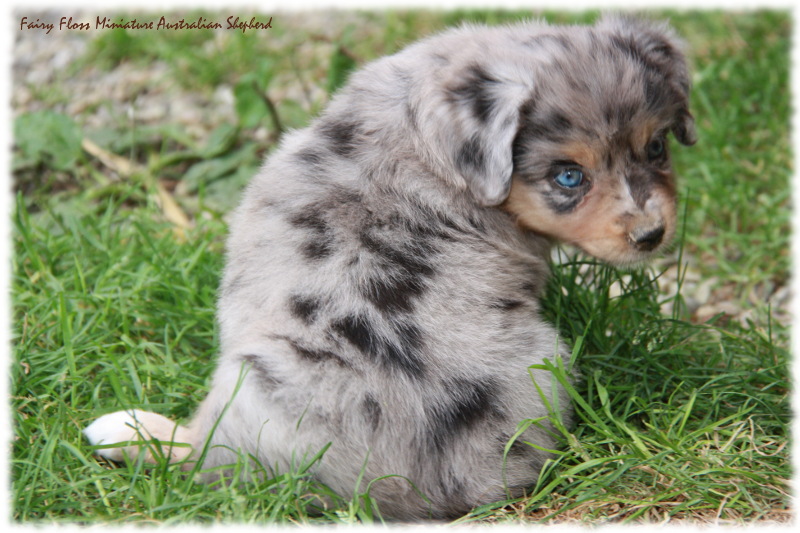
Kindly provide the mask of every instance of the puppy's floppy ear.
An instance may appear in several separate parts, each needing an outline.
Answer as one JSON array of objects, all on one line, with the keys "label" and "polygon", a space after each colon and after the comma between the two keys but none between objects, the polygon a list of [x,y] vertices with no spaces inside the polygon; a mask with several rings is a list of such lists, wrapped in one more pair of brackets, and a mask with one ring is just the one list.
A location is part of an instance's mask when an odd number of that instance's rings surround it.
[{"label": "puppy's floppy ear", "polygon": [[667,24],[651,22],[629,16],[605,15],[597,22],[597,28],[609,31],[613,43],[626,53],[640,61],[648,71],[652,73],[655,79],[649,79],[648,83],[659,88],[655,93],[667,96],[673,110],[673,123],[671,128],[677,140],[684,145],[692,145],[697,141],[694,119],[689,110],[690,79],[687,61],[683,52],[684,44]]},{"label": "puppy's floppy ear", "polygon": [[452,162],[452,166],[463,179],[478,202],[485,206],[495,206],[506,200],[510,190],[513,166],[512,145],[518,126],[520,109],[525,88],[519,84],[491,72],[488,66],[473,62],[460,69],[444,86],[444,102],[449,118],[445,118],[435,127],[440,128],[438,137],[445,141],[444,154]]},{"label": "puppy's floppy ear", "polygon": [[697,138],[694,119],[693,117],[686,107],[679,111],[675,122],[672,127],[672,130],[676,138],[680,143],[688,146],[696,143]]}]

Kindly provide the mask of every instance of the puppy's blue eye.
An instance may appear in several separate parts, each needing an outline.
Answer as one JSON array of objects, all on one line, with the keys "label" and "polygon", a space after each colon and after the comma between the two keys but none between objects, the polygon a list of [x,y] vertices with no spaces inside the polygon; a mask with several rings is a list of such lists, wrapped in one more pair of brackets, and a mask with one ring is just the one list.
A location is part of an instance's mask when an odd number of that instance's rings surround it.
[{"label": "puppy's blue eye", "polygon": [[583,182],[584,176],[583,172],[581,170],[573,168],[560,170],[554,177],[555,182],[559,185],[566,188],[574,188],[579,186]]}]

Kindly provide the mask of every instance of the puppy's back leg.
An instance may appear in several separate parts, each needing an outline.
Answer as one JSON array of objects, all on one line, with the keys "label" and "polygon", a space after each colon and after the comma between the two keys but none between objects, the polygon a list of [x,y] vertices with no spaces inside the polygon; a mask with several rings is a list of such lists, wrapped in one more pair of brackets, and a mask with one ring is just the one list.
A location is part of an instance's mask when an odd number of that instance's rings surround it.
[{"label": "puppy's back leg", "polygon": [[145,453],[146,463],[156,464],[156,460],[153,453],[159,446],[162,454],[169,454],[169,461],[174,462],[184,460],[190,456],[196,443],[194,434],[189,428],[181,426],[159,414],[138,410],[129,410],[116,412],[101,416],[82,431],[92,445],[121,445],[117,447],[97,449],[96,454],[116,462],[123,462],[126,457],[132,460],[137,458],[140,453]]}]

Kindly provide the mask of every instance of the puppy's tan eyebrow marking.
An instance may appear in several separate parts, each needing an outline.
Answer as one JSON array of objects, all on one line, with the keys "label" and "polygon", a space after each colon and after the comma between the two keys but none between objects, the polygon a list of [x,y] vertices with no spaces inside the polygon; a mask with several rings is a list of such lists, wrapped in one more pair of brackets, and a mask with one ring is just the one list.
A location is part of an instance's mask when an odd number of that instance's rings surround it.
[{"label": "puppy's tan eyebrow marking", "polygon": [[634,151],[639,152],[644,150],[646,146],[659,131],[663,131],[665,129],[662,121],[656,118],[652,118],[633,128],[630,137]]},{"label": "puppy's tan eyebrow marking", "polygon": [[599,151],[585,143],[575,142],[566,145],[559,150],[567,157],[562,158],[571,160],[583,167],[592,169],[596,168],[600,157]]}]

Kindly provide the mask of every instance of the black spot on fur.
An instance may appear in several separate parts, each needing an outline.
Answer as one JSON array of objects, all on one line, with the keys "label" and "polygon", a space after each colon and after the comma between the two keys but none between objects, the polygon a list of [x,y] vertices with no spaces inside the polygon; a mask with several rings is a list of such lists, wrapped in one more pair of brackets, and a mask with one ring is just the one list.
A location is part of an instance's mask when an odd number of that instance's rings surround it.
[{"label": "black spot on fur", "polygon": [[423,240],[404,243],[403,248],[397,248],[382,241],[366,232],[361,232],[360,240],[364,247],[381,258],[384,267],[395,268],[412,275],[431,277],[435,274],[435,270],[429,260],[430,256],[437,252],[435,247],[430,243]]},{"label": "black spot on fur", "polygon": [[614,161],[613,157],[614,157],[610,150],[605,155],[604,161],[605,163],[605,167],[607,170],[611,170],[613,166]]},{"label": "black spot on fur", "polygon": [[672,46],[667,43],[662,43],[656,45],[651,48],[651,53],[657,55],[663,56],[666,60],[670,60],[675,61],[678,57],[676,50]]},{"label": "black spot on fur", "polygon": [[420,330],[414,326],[400,323],[395,326],[396,339],[389,339],[382,336],[377,332],[375,327],[365,315],[354,314],[346,316],[331,323],[331,329],[342,336],[373,361],[377,362],[392,371],[399,371],[410,377],[417,378],[422,377],[424,366],[420,352],[422,341]]},{"label": "black spot on fur", "polygon": [[420,354],[423,343],[422,333],[418,327],[413,324],[406,322],[394,322],[393,329],[398,339],[398,344],[393,344],[390,352],[393,353],[398,361],[403,363],[401,366],[409,371],[413,374],[420,374],[423,368]]},{"label": "black spot on fur", "polygon": [[565,52],[569,53],[573,52],[575,48],[573,42],[569,37],[562,35],[556,35],[552,37],[552,41],[562,48]]},{"label": "black spot on fur", "polygon": [[426,280],[434,276],[436,272],[429,257],[437,253],[436,247],[430,242],[430,238],[439,231],[433,230],[426,230],[419,226],[411,229],[407,227],[403,231],[411,233],[408,240],[400,246],[386,243],[368,229],[360,233],[360,241],[364,248],[377,257],[379,262],[376,269],[379,273],[365,280],[361,286],[362,295],[375,305],[379,310],[389,313],[400,311],[409,312],[413,307],[413,300],[421,296],[426,290]]},{"label": "black spot on fur", "polygon": [[373,432],[377,430],[380,424],[382,413],[380,405],[371,394],[366,394],[362,405],[364,414],[368,425],[370,426]]},{"label": "black spot on fur", "polygon": [[385,360],[389,367],[398,370],[411,377],[416,378],[420,378],[424,371],[424,365],[421,354],[422,344],[422,334],[418,327],[411,324],[403,323],[399,323],[394,325],[394,331],[397,338],[397,342],[386,342],[386,355]]},{"label": "black spot on fur", "polygon": [[493,88],[500,82],[488,74],[484,68],[478,65],[473,65],[467,68],[460,84],[449,89],[450,97],[455,103],[469,106],[474,116],[483,124],[487,123],[496,105],[496,100],[492,94]]},{"label": "black spot on fur", "polygon": [[401,311],[407,312],[412,310],[412,299],[422,294],[425,289],[425,284],[421,277],[411,275],[407,272],[401,272],[398,277],[374,277],[366,280],[363,286],[363,293],[379,310],[390,313]]},{"label": "black spot on fur", "polygon": [[614,48],[640,64],[642,66],[648,69],[648,68],[655,69],[655,66],[652,61],[643,51],[637,42],[632,38],[619,35],[610,35],[610,42]]},{"label": "black spot on fur", "polygon": [[339,355],[331,351],[322,349],[311,348],[300,341],[287,336],[277,335],[271,335],[270,339],[280,340],[286,342],[294,352],[300,359],[311,363],[318,364],[326,362],[332,362],[340,366],[349,366],[349,363]]},{"label": "black spot on fur", "polygon": [[455,449],[452,442],[454,438],[485,420],[491,418],[496,419],[503,418],[503,413],[497,404],[498,386],[493,380],[471,381],[461,378],[456,378],[445,384],[445,389],[450,396],[449,400],[428,404],[426,408],[428,424],[428,441],[435,450],[441,453],[449,449]]},{"label": "black spot on fur", "polygon": [[620,35],[610,35],[610,41],[617,50],[630,57],[638,60],[642,55],[638,45],[631,38],[627,38]]},{"label": "black spot on fur", "polygon": [[472,137],[460,146],[456,154],[456,158],[455,163],[459,170],[463,172],[474,172],[472,171],[482,172],[485,167],[486,156],[479,140],[475,137]]},{"label": "black spot on fur", "polygon": [[293,216],[289,219],[290,223],[294,226],[308,230],[310,234],[308,239],[304,242],[301,248],[301,252],[306,259],[317,260],[326,258],[333,253],[333,235],[327,223],[319,211],[319,207],[311,205],[303,209],[303,211]]},{"label": "black spot on fur", "polygon": [[608,102],[604,108],[604,118],[607,123],[613,127],[619,128],[630,123],[640,108],[632,102]]},{"label": "black spot on fur", "polygon": [[418,108],[411,103],[407,99],[405,107],[406,116],[409,123],[413,130],[416,131],[419,129],[418,116]]},{"label": "black spot on fur", "polygon": [[366,317],[359,315],[348,315],[332,323],[331,326],[334,331],[340,334],[347,340],[362,352],[371,356],[376,356],[380,348],[381,341]]},{"label": "black spot on fur", "polygon": [[648,43],[638,43],[633,37],[611,36],[611,43],[614,48],[638,63],[643,70],[644,95],[647,106],[652,110],[659,110],[671,102],[678,103],[683,101],[688,91],[688,84],[686,80],[676,78],[669,65],[675,61],[677,53],[668,43],[652,41]]},{"label": "black spot on fur", "polygon": [[523,103],[520,109],[520,122],[516,133],[512,143],[512,160],[514,171],[519,171],[523,169],[525,164],[527,154],[530,149],[530,144],[534,141],[533,137],[529,135],[528,128],[531,118],[534,114],[536,109],[536,105],[535,100],[530,99]]},{"label": "black spot on fur", "polygon": [[292,295],[289,300],[289,309],[291,314],[302,321],[306,324],[310,324],[314,321],[316,313],[320,305],[319,300],[309,296]]},{"label": "black spot on fur", "polygon": [[554,111],[552,114],[543,118],[540,123],[542,127],[552,132],[552,136],[568,136],[573,128],[573,125],[569,118],[563,113],[559,111]]},{"label": "black spot on fur", "polygon": [[331,351],[323,350],[314,350],[306,348],[295,343],[292,344],[293,349],[297,352],[300,357],[308,361],[317,363],[327,361],[334,361],[340,364],[344,364],[340,357]]},{"label": "black spot on fur", "polygon": [[655,75],[651,73],[645,75],[643,81],[645,102],[648,109],[655,113],[663,112],[664,109],[671,107],[675,108],[685,101],[685,97],[681,90],[676,88],[673,84],[668,82],[662,75]]},{"label": "black spot on fur", "polygon": [[413,208],[413,213],[392,213],[385,215],[375,222],[374,227],[383,229],[390,228],[395,232],[408,233],[408,242],[417,242],[435,240],[455,241],[453,232],[464,232],[447,213],[438,212],[424,205],[426,199],[409,196],[409,202],[408,208]]},{"label": "black spot on fur", "polygon": [[521,300],[509,299],[500,299],[490,305],[492,308],[501,310],[506,311],[511,311],[523,306],[525,302]]},{"label": "black spot on fur", "polygon": [[675,61],[678,55],[675,49],[668,43],[664,42],[658,37],[654,39],[649,39],[649,42],[637,42],[634,38],[618,35],[613,35],[610,42],[614,48],[636,61],[647,70],[661,74],[665,74],[669,63]]},{"label": "black spot on fur", "polygon": [[[523,115],[522,123],[512,143],[512,159],[515,170],[524,172],[527,155],[535,143],[545,141],[553,143],[562,143],[572,135],[575,126],[563,112],[555,111],[543,116],[538,113],[527,113]],[[532,108],[532,103],[526,106]]]},{"label": "black spot on fur", "polygon": [[333,252],[332,245],[332,241],[329,239],[324,239],[320,239],[307,242],[302,251],[306,258],[314,260],[323,259],[330,256]]},{"label": "black spot on fur", "polygon": [[358,137],[360,133],[359,124],[351,121],[340,121],[330,120],[320,125],[320,132],[328,141],[330,149],[339,156],[346,157],[352,156],[359,144]]},{"label": "black spot on fur", "polygon": [[532,281],[526,282],[521,285],[520,289],[521,291],[530,295],[537,300],[540,296],[543,288],[538,284]]},{"label": "black spot on fur", "polygon": [[[435,262],[432,257],[439,253],[438,241],[455,241],[455,233],[464,231],[449,216],[419,206],[413,215],[395,213],[382,216],[373,226],[365,228],[360,234],[361,245],[377,260],[373,269],[374,274],[360,281],[361,294],[379,310],[387,315],[412,311],[416,300],[424,294],[428,286],[428,280],[436,275]],[[391,243],[386,241],[384,235],[391,235]]]},{"label": "black spot on fur", "polygon": [[262,389],[268,391],[272,390],[283,382],[276,377],[265,362],[260,356],[252,354],[246,354],[239,357],[246,367],[248,367],[258,381]]},{"label": "black spot on fur", "polygon": [[[419,205],[417,216],[411,219],[407,219],[400,222],[404,228],[410,233],[413,242],[421,242],[430,239],[436,239],[448,241],[455,241],[451,230],[462,231],[458,226],[454,220],[444,213],[439,213]],[[417,203],[422,204],[421,200]]]},{"label": "black spot on fur", "polygon": [[307,206],[303,211],[297,214],[290,219],[290,221],[293,225],[320,233],[324,233],[328,230],[328,226],[321,214],[316,211],[317,206]]},{"label": "black spot on fur", "polygon": [[311,149],[305,149],[298,152],[296,156],[300,161],[306,164],[314,166],[319,166],[323,161],[323,155],[316,151]]},{"label": "black spot on fur", "polygon": [[333,352],[326,350],[320,350],[310,349],[292,341],[290,344],[297,354],[304,360],[314,363],[320,363],[328,361],[331,361],[340,366],[348,366],[346,362],[340,356]]}]

